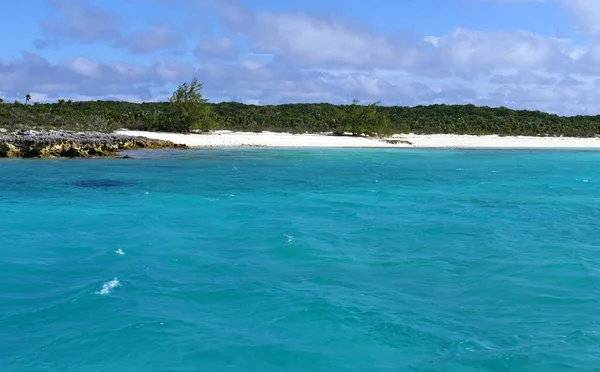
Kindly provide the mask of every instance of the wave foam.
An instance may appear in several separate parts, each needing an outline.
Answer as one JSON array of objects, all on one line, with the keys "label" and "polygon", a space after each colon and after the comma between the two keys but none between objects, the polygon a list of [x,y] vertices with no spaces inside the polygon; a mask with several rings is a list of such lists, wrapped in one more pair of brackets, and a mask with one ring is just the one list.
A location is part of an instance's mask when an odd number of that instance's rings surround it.
[{"label": "wave foam", "polygon": [[118,278],[115,277],[114,279],[103,284],[103,285],[102,289],[96,292],[96,294],[101,295],[107,295],[111,293],[111,290],[115,288],[120,286],[120,282],[119,282]]},{"label": "wave foam", "polygon": [[118,255],[124,256],[125,254],[125,252],[120,248],[118,248],[114,253]]}]

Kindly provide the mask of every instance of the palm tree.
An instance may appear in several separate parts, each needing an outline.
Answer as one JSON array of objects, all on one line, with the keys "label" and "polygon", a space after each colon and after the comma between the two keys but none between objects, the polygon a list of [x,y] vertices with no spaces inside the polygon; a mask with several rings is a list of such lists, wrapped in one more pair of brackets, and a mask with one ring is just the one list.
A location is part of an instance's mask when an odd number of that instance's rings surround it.
[{"label": "palm tree", "polygon": [[26,96],[26,104],[29,103],[30,99],[31,101],[31,96],[32,95],[28,94]]}]

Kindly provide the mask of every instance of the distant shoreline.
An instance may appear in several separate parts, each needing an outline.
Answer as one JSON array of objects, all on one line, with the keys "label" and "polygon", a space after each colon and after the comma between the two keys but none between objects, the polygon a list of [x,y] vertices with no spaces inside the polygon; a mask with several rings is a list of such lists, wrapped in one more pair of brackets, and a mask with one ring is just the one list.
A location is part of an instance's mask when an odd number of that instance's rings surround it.
[{"label": "distant shoreline", "polygon": [[472,135],[438,134],[430,135],[404,134],[380,139],[367,137],[335,136],[326,133],[318,134],[297,134],[266,132],[254,133],[246,132],[217,131],[206,133],[197,133],[183,134],[173,133],[120,130],[114,134],[144,137],[157,140],[163,140],[188,146],[191,148],[236,147],[302,148],[378,148],[431,149],[594,149],[600,150],[600,138],[554,137],[501,136],[495,135],[476,136]]},{"label": "distant shoreline", "polygon": [[[600,151],[600,138],[507,136],[489,135],[480,136],[472,135],[438,134],[431,135],[403,134],[382,138],[346,135],[342,136],[329,133],[299,134],[268,132],[246,132],[216,131],[204,133],[184,133],[136,131],[123,129],[112,133],[46,131],[20,130],[12,134],[0,134],[0,158],[75,158],[120,157],[121,152],[129,150],[146,149],[227,148],[254,147],[277,148],[370,148],[393,149],[438,149],[505,150],[550,150],[554,149],[591,150]],[[127,154],[122,157],[132,157]]]}]

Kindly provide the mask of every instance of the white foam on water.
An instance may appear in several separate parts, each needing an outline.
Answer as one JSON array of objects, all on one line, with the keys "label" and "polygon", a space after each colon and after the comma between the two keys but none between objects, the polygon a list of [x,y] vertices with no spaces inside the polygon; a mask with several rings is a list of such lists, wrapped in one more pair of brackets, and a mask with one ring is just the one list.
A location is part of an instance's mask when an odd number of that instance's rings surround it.
[{"label": "white foam on water", "polygon": [[114,253],[118,255],[123,256],[125,255],[125,252],[120,248],[118,248]]},{"label": "white foam on water", "polygon": [[294,239],[293,236],[289,235],[285,235],[287,238],[287,243],[291,243]]},{"label": "white foam on water", "polygon": [[115,277],[114,279],[103,284],[103,285],[102,289],[96,292],[96,294],[101,295],[107,295],[111,293],[111,290],[115,288],[120,286],[120,282],[119,282],[118,278]]}]

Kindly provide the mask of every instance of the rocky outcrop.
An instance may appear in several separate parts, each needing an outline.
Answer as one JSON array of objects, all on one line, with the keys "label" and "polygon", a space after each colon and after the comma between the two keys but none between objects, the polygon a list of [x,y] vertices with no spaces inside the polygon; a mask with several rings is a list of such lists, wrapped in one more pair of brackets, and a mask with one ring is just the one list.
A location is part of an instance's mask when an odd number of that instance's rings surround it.
[{"label": "rocky outcrop", "polygon": [[142,149],[184,149],[188,147],[168,141],[151,139],[150,138],[90,132],[82,133],[71,133],[56,131],[41,132],[21,130],[14,134],[0,135],[0,158],[50,158],[57,157],[80,158],[116,156],[120,151]]},{"label": "rocky outcrop", "polygon": [[413,143],[407,140],[391,139],[384,139],[384,142],[389,143],[387,144],[397,145],[401,144],[406,145],[413,145]]}]

